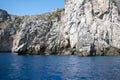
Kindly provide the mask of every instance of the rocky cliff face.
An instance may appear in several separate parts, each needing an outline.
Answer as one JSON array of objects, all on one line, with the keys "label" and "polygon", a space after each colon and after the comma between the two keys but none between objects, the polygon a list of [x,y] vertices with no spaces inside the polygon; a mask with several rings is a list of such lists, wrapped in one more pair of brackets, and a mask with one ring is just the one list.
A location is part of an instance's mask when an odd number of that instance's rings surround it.
[{"label": "rocky cliff face", "polygon": [[1,18],[0,25],[0,51],[9,51],[16,52],[19,54],[29,54],[33,55],[44,54],[74,54],[82,56],[87,56],[108,55],[120,55],[120,22],[120,18],[119,14],[120,10],[119,0],[65,0],[65,10],[63,9],[59,9],[55,11],[48,13],[40,15],[26,16],[18,17],[20,16],[9,15],[6,11],[0,10],[0,20]]},{"label": "rocky cliff face", "polygon": [[22,19],[22,23],[20,27],[15,36],[15,38],[13,42],[13,46],[12,51],[19,52],[17,53],[23,54],[27,53],[32,54],[48,54],[59,53],[60,49],[60,47],[62,47],[61,41],[62,43],[63,39],[63,37],[61,33],[63,32],[61,30],[62,26],[62,15],[64,15],[64,9],[60,9],[62,10],[57,10],[53,12],[47,13],[42,15],[38,15],[25,17]]},{"label": "rocky cliff face", "polygon": [[75,54],[82,55],[82,56],[93,55],[91,56],[98,55],[119,55],[120,53],[118,49],[120,49],[120,34],[119,13],[119,3],[117,3],[118,0],[117,1],[113,0],[66,0],[65,11],[65,15],[66,19],[65,22],[66,22],[65,26],[64,31],[67,32],[70,40],[70,46],[71,48],[76,50]]}]

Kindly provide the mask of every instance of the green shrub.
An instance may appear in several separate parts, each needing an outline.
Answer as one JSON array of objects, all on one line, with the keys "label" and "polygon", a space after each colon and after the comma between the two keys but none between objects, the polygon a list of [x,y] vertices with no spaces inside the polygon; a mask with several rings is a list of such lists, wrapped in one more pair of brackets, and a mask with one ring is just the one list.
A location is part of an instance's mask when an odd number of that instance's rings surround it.
[{"label": "green shrub", "polygon": [[112,4],[113,2],[116,6],[116,1],[114,0],[112,0]]}]

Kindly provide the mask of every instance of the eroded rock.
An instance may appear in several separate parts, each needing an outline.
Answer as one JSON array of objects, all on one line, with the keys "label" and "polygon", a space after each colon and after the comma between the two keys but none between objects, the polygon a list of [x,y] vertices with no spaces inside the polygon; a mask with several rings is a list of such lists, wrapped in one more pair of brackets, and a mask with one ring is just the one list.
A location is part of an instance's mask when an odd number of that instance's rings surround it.
[{"label": "eroded rock", "polygon": [[47,55],[52,54],[59,54],[68,55],[73,54],[83,56],[95,56],[100,55],[98,56],[113,55],[120,55],[120,27],[119,4],[119,0],[65,0],[65,10],[63,9],[58,9],[52,12],[46,13],[41,15],[23,16],[20,17],[11,15],[10,18],[12,19],[7,20],[7,18],[3,19],[6,21],[0,23],[0,37],[1,35],[0,42],[0,51],[9,51],[16,52],[21,55],[25,54],[36,55],[43,54]]},{"label": "eroded rock", "polygon": [[[114,48],[120,49],[120,34],[118,30],[120,30],[120,25],[118,20],[119,14],[119,9],[118,5],[119,3],[116,5],[114,1],[110,0],[70,0],[66,2],[65,11],[65,18],[66,16],[65,25],[64,32],[68,32],[69,34],[68,33],[69,37],[72,50],[73,49],[75,48],[77,53],[74,54],[76,54],[84,56],[104,55],[108,53],[109,55],[109,49],[113,49],[110,47],[116,47]],[[120,53],[116,51],[119,55]],[[117,1],[116,2],[117,4]]]},{"label": "eroded rock", "polygon": [[8,19],[9,19],[9,13],[8,15],[7,11],[0,9],[0,22],[2,22]]}]

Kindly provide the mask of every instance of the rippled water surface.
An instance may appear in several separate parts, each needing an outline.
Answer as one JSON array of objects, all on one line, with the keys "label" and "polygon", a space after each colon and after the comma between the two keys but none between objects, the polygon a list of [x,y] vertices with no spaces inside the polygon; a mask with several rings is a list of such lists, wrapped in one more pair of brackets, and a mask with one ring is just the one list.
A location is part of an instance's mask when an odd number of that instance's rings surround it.
[{"label": "rippled water surface", "polygon": [[120,80],[120,57],[113,56],[111,57],[86,57],[72,56],[74,55],[68,56],[58,56],[54,55],[48,56],[19,56],[15,54],[11,54],[1,53],[0,56],[0,80]]}]

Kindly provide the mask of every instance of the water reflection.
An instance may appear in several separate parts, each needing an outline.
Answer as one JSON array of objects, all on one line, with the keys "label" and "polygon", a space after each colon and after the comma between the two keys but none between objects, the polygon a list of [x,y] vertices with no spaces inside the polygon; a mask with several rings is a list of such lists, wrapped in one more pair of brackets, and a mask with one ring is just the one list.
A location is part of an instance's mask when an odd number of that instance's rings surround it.
[{"label": "water reflection", "polygon": [[88,57],[70,56],[53,56],[55,55],[49,56],[20,56],[13,54],[0,54],[0,80],[119,80],[120,78],[120,66],[119,61],[120,63],[120,57]]}]

